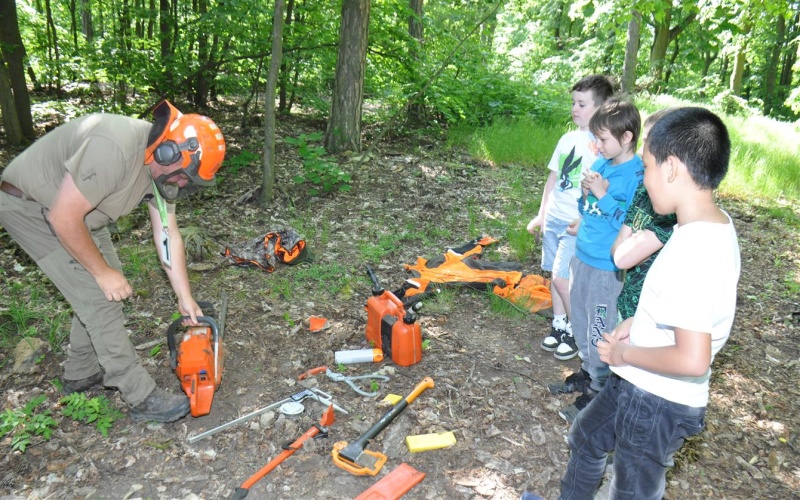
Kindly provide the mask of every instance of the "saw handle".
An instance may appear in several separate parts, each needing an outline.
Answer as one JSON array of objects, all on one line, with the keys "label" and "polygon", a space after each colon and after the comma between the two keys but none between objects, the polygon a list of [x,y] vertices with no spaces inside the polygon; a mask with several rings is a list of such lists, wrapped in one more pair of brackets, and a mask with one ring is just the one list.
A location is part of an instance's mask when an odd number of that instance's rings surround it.
[{"label": "saw handle", "polygon": [[[177,347],[174,334],[177,332],[178,326],[180,326],[184,320],[190,318],[186,316],[178,318],[168,327],[167,334],[167,341],[170,354],[170,365],[172,370],[177,369]],[[204,323],[212,329],[212,338],[215,345],[217,345],[219,341],[219,328],[214,318],[207,316],[199,316],[197,319],[200,324]]]}]

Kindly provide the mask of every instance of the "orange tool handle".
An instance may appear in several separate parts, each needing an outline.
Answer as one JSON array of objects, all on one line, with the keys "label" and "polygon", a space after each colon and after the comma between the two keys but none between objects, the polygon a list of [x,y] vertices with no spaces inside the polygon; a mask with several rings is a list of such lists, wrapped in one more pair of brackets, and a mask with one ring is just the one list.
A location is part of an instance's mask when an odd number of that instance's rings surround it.
[{"label": "orange tool handle", "polygon": [[[236,489],[232,498],[234,500],[239,500],[246,497],[251,487],[279,465],[290,456],[303,446],[304,442],[320,433],[320,427],[315,425],[307,430],[307,431],[261,469],[244,482],[240,487]],[[333,423],[334,419],[333,408],[331,404],[323,414],[320,422],[320,426],[325,427]]]},{"label": "orange tool handle", "polygon": [[432,378],[426,376],[422,381],[418,383],[412,391],[405,399],[408,404],[412,403],[421,393],[427,389],[434,388],[435,384]]},{"label": "orange tool handle", "polygon": [[321,367],[314,368],[307,371],[302,374],[298,377],[298,380],[302,380],[306,378],[326,371],[329,368],[326,366],[319,366]]}]

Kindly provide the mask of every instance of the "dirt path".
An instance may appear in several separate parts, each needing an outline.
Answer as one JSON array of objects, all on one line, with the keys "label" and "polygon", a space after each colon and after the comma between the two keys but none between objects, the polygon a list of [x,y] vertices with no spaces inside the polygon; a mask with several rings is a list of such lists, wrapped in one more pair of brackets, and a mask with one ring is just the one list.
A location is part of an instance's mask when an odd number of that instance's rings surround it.
[{"label": "dirt path", "polygon": [[[214,196],[205,193],[179,207],[182,226],[200,227],[208,248],[219,250],[212,242],[235,243],[289,224],[304,234],[316,258],[314,267],[281,267],[273,274],[218,265],[217,256],[193,264],[192,280],[197,298],[217,301],[224,290],[230,297],[225,343],[228,352],[223,381],[210,415],[165,425],[137,424],[126,417],[116,422],[107,440],[91,428],[64,420],[49,442],[36,441],[24,454],[10,453],[8,439],[0,440],[0,498],[228,498],[236,487],[319,419],[324,406],[306,399],[304,414],[290,419],[276,412],[190,445],[186,438],[310,387],[329,392],[350,414],[337,413],[328,439],[311,441],[250,490],[250,498],[353,498],[377,480],[348,474],[333,464],[329,452],[336,441],[353,441],[387,411],[375,402],[390,393],[405,395],[425,376],[433,377],[436,387],[425,392],[368,446],[388,456],[380,478],[405,461],[427,476],[406,498],[516,498],[527,489],[555,499],[568,454],[565,423],[557,412],[573,398],[550,396],[545,385],[578,368],[578,361],[560,362],[537,347],[549,324],[543,316],[514,317],[494,311],[486,294],[461,290],[425,305],[420,323],[429,345],[420,363],[406,369],[385,361],[379,365],[351,365],[346,375],[366,374],[383,366],[393,368],[390,382],[381,383],[378,399],[360,397],[343,383],[319,375],[299,384],[296,379],[304,370],[333,362],[333,351],[366,347],[364,304],[370,288],[362,266],[378,252],[382,255],[374,267],[387,288],[399,286],[407,276],[402,266],[421,256],[429,258],[480,233],[501,238],[492,258],[507,260],[501,228],[506,208],[498,167],[472,166],[469,159],[446,151],[390,144],[354,173],[353,191],[319,198],[301,198],[293,187],[294,207],[283,195],[267,213],[239,200],[259,179],[253,167],[227,175]],[[800,262],[800,229],[773,217],[765,210],[728,198],[722,202],[735,219],[744,255],[737,317],[732,337],[716,360],[706,432],[685,447],[668,479],[667,498],[791,498],[800,488],[798,389],[799,362],[797,281]],[[164,337],[175,302],[158,271],[145,271],[131,277],[137,297],[128,303],[129,327],[136,346]],[[0,376],[3,409],[19,405],[43,390],[52,406],[59,398],[49,380],[60,376],[61,353],[49,353],[33,375],[12,375],[9,350],[3,349]],[[411,454],[404,442],[406,435],[453,431],[458,443],[448,449]],[[137,212],[130,220],[132,230],[119,234],[118,248],[148,250],[146,214]],[[4,235],[0,236],[0,258],[6,273],[3,292],[14,280],[32,281],[14,269],[15,263],[29,265]],[[144,349],[141,356],[159,382],[178,391],[178,382],[167,367],[165,350],[153,357]],[[257,150],[258,137],[229,133],[231,149]],[[310,314],[328,317],[331,328],[321,333],[310,333],[302,323]],[[288,172],[299,166],[290,146],[279,144],[278,155]],[[537,194],[545,178],[541,172],[531,172],[526,180]],[[540,273],[537,253],[522,263],[526,273]],[[98,390],[89,395],[105,395],[124,408],[115,392]],[[287,123],[283,132],[296,137],[298,124]],[[41,293],[55,295],[51,287],[42,285]]]}]

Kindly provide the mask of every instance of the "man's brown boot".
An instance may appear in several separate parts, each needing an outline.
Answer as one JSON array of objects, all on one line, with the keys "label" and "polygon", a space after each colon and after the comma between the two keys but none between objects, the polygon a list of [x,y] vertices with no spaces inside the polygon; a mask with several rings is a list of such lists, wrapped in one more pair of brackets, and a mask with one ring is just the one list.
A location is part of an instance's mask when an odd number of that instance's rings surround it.
[{"label": "man's brown boot", "polygon": [[102,383],[104,374],[103,374],[102,370],[91,376],[77,380],[70,380],[64,379],[62,392],[65,396],[76,392],[83,392],[93,387]]},{"label": "man's brown boot", "polygon": [[189,398],[183,394],[177,395],[168,393],[163,389],[157,387],[139,404],[131,408],[129,413],[131,418],[136,421],[172,422],[181,418],[190,412],[190,405]]}]

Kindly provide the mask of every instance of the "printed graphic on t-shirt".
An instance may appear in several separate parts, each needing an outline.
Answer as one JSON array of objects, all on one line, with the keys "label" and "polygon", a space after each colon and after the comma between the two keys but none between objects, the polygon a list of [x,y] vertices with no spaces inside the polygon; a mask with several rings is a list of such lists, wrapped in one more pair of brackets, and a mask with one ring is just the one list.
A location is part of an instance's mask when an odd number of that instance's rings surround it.
[{"label": "printed graphic on t-shirt", "polygon": [[598,304],[595,308],[595,313],[590,328],[590,341],[592,345],[596,347],[606,329],[607,322],[608,306],[604,304]]},{"label": "printed graphic on t-shirt", "polygon": [[571,189],[579,183],[581,172],[582,157],[576,155],[575,147],[573,147],[571,151],[560,159],[561,166],[558,187],[561,191],[565,191]]},{"label": "printed graphic on t-shirt", "polygon": [[[598,198],[590,191],[588,195],[585,198],[583,209],[584,214],[597,215],[603,215],[603,212],[598,205]],[[615,199],[616,200],[618,207],[613,214],[605,214],[616,218],[620,213],[624,213],[627,209],[627,203],[623,200]]]}]

